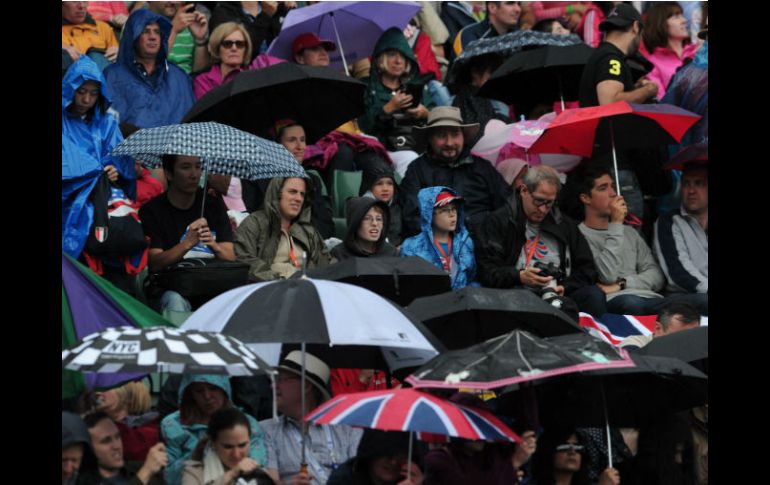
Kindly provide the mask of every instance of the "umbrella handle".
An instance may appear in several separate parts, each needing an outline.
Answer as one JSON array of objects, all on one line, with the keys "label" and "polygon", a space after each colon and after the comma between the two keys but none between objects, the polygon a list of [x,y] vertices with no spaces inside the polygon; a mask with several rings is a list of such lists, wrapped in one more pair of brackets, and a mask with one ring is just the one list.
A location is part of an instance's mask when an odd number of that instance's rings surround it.
[{"label": "umbrella handle", "polygon": [[606,430],[607,440],[607,444],[608,466],[613,469],[612,451],[611,446],[611,438],[609,421],[604,388],[603,382],[600,382],[601,394],[605,417]]},{"label": "umbrella handle", "polygon": [[411,481],[411,466],[413,450],[413,431],[410,431],[409,434],[408,455],[407,468],[407,476],[406,481],[409,482]]},{"label": "umbrella handle", "polygon": [[203,192],[202,197],[201,214],[201,218],[205,217],[204,216],[205,204],[207,189],[207,184],[208,180],[207,176],[207,172],[204,170],[203,174],[204,180]]},{"label": "umbrella handle", "polygon": [[611,139],[612,152],[616,185],[615,189],[617,196],[621,196],[621,193],[619,180],[618,165],[615,146],[614,135],[614,131],[612,119],[608,119],[609,123]]}]

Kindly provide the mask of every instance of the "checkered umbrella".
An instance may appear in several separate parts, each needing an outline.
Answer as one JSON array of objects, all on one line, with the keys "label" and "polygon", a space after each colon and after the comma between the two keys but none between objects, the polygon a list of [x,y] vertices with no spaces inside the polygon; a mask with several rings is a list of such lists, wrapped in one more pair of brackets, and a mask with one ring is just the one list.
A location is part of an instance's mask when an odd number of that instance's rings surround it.
[{"label": "checkered umbrella", "polygon": [[103,373],[132,372],[153,372],[219,374],[227,374],[233,376],[248,376],[271,372],[270,367],[237,339],[212,332],[189,331],[163,327],[140,328],[123,326],[88,335],[74,347],[62,351],[62,367],[70,370]]},{"label": "checkered umbrella", "polygon": [[304,169],[282,145],[266,140],[224,124],[213,122],[179,124],[139,130],[120,143],[113,151],[113,155],[129,155],[140,160],[149,168],[161,167],[161,155],[172,154],[201,157],[204,171],[222,175],[229,175],[249,180],[266,179],[277,177],[305,177]]}]

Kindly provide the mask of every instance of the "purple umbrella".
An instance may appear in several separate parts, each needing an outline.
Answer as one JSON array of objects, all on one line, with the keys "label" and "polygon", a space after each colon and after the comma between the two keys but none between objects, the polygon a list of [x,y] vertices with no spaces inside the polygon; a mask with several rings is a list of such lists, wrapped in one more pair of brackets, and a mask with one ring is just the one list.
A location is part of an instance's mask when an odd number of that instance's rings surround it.
[{"label": "purple umbrella", "polygon": [[[160,315],[117,288],[64,253],[62,259],[62,350],[71,346],[84,337],[111,327],[127,326],[138,327],[160,326],[175,327]],[[77,395],[84,387],[88,389],[113,387],[118,384],[141,377],[145,374],[134,373],[126,374],[99,374],[87,373],[81,378],[70,371],[65,371],[63,378],[63,398]]]},{"label": "purple umbrella", "polygon": [[311,6],[291,10],[286,17],[279,34],[269,47],[267,54],[289,60],[293,59],[292,45],[296,37],[307,32],[314,33],[323,39],[331,39],[335,41],[339,50],[339,54],[330,55],[330,67],[343,67],[347,73],[347,63],[356,61],[371,55],[377,41],[383,32],[392,27],[403,29],[421,7],[417,2],[404,1],[347,2],[325,1]]}]

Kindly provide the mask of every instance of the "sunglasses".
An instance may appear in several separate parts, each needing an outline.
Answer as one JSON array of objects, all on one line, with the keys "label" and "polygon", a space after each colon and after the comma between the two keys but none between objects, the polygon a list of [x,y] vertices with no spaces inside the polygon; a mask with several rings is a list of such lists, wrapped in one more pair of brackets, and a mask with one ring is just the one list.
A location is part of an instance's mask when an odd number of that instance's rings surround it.
[{"label": "sunglasses", "polygon": [[566,452],[573,451],[579,453],[580,453],[584,450],[584,446],[571,443],[566,443],[556,447],[556,452]]},{"label": "sunglasses", "polygon": [[226,49],[228,49],[234,46],[239,49],[244,49],[246,46],[246,42],[242,40],[223,40],[220,45]]}]

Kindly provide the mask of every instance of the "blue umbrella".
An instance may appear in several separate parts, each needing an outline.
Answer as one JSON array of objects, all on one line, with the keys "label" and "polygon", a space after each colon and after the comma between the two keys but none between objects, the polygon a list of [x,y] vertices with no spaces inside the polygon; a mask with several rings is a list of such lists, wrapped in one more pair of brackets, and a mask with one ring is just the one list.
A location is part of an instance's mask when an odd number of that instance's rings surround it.
[{"label": "blue umbrella", "polygon": [[289,60],[293,59],[292,46],[295,38],[301,34],[311,31],[323,39],[335,39],[340,54],[330,56],[331,67],[343,67],[347,73],[347,62],[352,62],[370,56],[378,39],[383,32],[392,27],[403,29],[409,21],[421,8],[420,3],[408,1],[351,2],[325,1],[308,7],[291,10],[285,19],[280,32],[268,49],[267,54]]},{"label": "blue umbrella", "polygon": [[142,161],[144,165],[150,168],[156,168],[162,165],[162,156],[168,154],[200,157],[204,171],[222,175],[229,175],[250,180],[269,179],[276,177],[306,177],[305,171],[292,155],[281,145],[224,124],[213,122],[201,122],[172,125],[139,130],[120,143],[113,151],[113,155],[130,155]]}]

